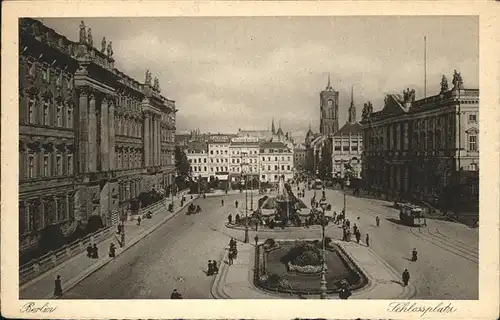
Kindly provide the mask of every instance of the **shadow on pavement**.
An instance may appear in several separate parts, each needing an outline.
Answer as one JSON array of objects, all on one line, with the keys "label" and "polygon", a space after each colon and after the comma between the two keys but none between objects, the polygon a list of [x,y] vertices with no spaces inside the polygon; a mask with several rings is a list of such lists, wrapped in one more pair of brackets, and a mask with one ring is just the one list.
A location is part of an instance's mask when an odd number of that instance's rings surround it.
[{"label": "shadow on pavement", "polygon": [[402,286],[404,286],[402,282],[401,281],[391,280],[391,282],[398,284]]}]

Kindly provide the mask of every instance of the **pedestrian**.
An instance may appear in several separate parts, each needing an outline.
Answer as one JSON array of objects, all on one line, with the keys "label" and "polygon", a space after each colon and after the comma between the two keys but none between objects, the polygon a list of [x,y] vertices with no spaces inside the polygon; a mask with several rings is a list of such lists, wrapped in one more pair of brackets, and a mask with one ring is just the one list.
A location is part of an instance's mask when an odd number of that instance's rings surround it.
[{"label": "pedestrian", "polygon": [[236,214],[235,219],[236,224],[238,224],[240,221],[240,215],[238,214]]},{"label": "pedestrian", "polygon": [[415,247],[412,252],[412,261],[417,261],[417,251]]},{"label": "pedestrian", "polygon": [[376,226],[379,227],[380,220],[378,216],[376,216]]},{"label": "pedestrian", "polygon": [[234,257],[232,252],[230,250],[228,257],[228,264],[229,266],[233,265],[233,261]]},{"label": "pedestrian", "polygon": [[118,224],[117,227],[117,234],[120,234],[121,233],[121,229],[122,225],[120,224]]},{"label": "pedestrian", "polygon": [[137,224],[139,227],[141,223],[141,219],[142,220],[140,216],[137,218]]},{"label": "pedestrian", "polygon": [[92,258],[92,247],[91,243],[89,243],[86,249],[87,251],[87,256],[88,258]]},{"label": "pedestrian", "polygon": [[98,248],[96,244],[94,244],[92,248],[92,258],[94,259],[98,259]]},{"label": "pedestrian", "polygon": [[58,298],[62,296],[63,294],[62,290],[61,277],[62,276],[58,275],[57,276],[55,280],[54,291],[54,296]]},{"label": "pedestrian", "polygon": [[357,228],[356,222],[353,227],[353,230],[354,234],[357,234],[358,230],[358,226]]},{"label": "pedestrian", "polygon": [[208,260],[208,263],[207,276],[211,276],[213,274],[212,261],[210,260]]},{"label": "pedestrian", "polygon": [[360,243],[360,239],[361,235],[359,231],[359,229],[355,234],[356,240],[358,244]]},{"label": "pedestrian", "polygon": [[410,278],[410,275],[407,269],[405,269],[402,275],[403,285],[403,286],[407,286]]},{"label": "pedestrian", "polygon": [[121,234],[121,240],[119,244],[120,244],[120,247],[124,247],[125,241],[125,234],[123,231]]},{"label": "pedestrian", "polygon": [[239,204],[237,200],[235,202],[235,207],[238,208],[238,204]]},{"label": "pedestrian", "polygon": [[229,214],[228,217],[228,223],[231,224],[232,222],[232,214]]},{"label": "pedestrian", "polygon": [[366,234],[366,241],[365,239],[366,243],[366,246],[369,247],[369,234]]},{"label": "pedestrian", "polygon": [[214,260],[212,260],[212,270],[214,274],[218,274],[219,269],[218,271],[218,269],[217,262]]},{"label": "pedestrian", "polygon": [[110,245],[109,252],[109,257],[114,258],[115,258],[116,254],[116,248],[114,244],[115,243],[111,243]]},{"label": "pedestrian", "polygon": [[224,199],[221,199],[221,206],[224,206]]}]

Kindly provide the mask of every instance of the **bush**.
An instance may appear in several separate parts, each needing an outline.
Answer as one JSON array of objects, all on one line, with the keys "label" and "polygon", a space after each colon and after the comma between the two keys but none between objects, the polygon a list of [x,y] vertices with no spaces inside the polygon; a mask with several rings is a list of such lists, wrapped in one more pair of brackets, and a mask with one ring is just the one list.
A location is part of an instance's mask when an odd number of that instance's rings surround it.
[{"label": "bush", "polygon": [[300,256],[299,256],[291,262],[296,265],[301,266],[308,266],[308,265],[312,266],[316,266],[321,264],[321,257],[319,253],[311,250],[303,252]]},{"label": "bush", "polygon": [[265,240],[264,244],[265,246],[270,248],[275,246],[276,244],[275,240],[271,238],[269,238]]}]

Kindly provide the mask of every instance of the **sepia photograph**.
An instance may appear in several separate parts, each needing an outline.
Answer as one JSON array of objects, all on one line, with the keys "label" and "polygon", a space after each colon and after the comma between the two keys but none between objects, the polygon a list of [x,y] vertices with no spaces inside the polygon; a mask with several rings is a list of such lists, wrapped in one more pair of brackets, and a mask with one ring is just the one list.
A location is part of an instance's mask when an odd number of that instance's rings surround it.
[{"label": "sepia photograph", "polygon": [[[18,148],[16,162],[1,170],[16,170],[17,180],[10,183],[16,192],[8,213],[16,218],[16,249],[9,257],[9,265],[15,261],[19,314],[45,317],[63,312],[60,303],[83,303],[94,318],[93,303],[144,302],[144,310],[163,300],[188,300],[199,303],[217,300],[272,301],[312,300],[384,302],[380,309],[399,318],[407,316],[449,316],[460,311],[460,303],[479,302],[484,281],[479,249],[484,236],[497,242],[497,233],[484,235],[483,228],[498,226],[498,208],[484,211],[484,196],[485,148],[492,152],[491,140],[482,140],[484,114],[499,106],[480,107],[483,86],[480,15],[340,15],[294,15],[162,16],[24,15],[17,19],[16,51],[17,95],[9,104],[14,113],[10,144]],[[7,150],[2,139],[2,158],[16,150]],[[83,308],[74,315],[88,315]]]},{"label": "sepia photograph", "polygon": [[24,18],[19,20],[19,215],[20,299],[478,299],[479,151],[479,67],[478,17],[329,17],[159,18]]}]

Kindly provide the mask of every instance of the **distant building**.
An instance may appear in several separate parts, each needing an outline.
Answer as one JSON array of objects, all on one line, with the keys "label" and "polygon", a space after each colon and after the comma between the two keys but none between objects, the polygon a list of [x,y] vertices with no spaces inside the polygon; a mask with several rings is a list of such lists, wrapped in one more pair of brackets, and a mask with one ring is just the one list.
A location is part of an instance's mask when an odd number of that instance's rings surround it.
[{"label": "distant building", "polygon": [[304,170],[306,167],[306,149],[305,145],[301,144],[297,144],[294,148],[293,151],[294,161],[293,168],[297,170]]},{"label": "distant building", "polygon": [[[332,172],[334,178],[340,179],[351,178],[361,178],[362,165],[363,135],[362,127],[360,123],[356,121],[356,110],[353,98],[353,88],[351,91],[351,103],[348,112],[348,122],[333,134],[333,143],[332,160],[333,168]],[[349,177],[345,174],[349,172]]]},{"label": "distant building", "polygon": [[236,182],[240,181],[242,174],[258,177],[259,153],[260,143],[258,138],[254,137],[235,137],[237,138],[232,138],[229,147],[229,178],[231,182]]},{"label": "distant building", "polygon": [[210,178],[212,179],[216,178],[220,181],[227,181],[229,177],[230,167],[230,150],[231,136],[212,135],[214,136],[209,136],[208,143],[208,156],[210,171]]},{"label": "distant building", "polygon": [[366,188],[371,191],[385,195],[389,198],[398,198],[419,199],[436,205],[449,206],[453,204],[463,210],[477,210],[479,190],[478,178],[479,162],[479,89],[463,89],[461,75],[455,72],[453,79],[453,87],[450,91],[444,75],[439,94],[415,101],[414,91],[407,90],[401,94],[391,94],[386,97],[384,107],[381,111],[374,112],[371,103],[365,104],[362,121],[364,138],[363,173]]},{"label": "distant building", "polygon": [[206,142],[198,141],[190,141],[186,146],[184,150],[190,164],[192,177],[210,178],[210,168],[208,160],[208,146]]},{"label": "distant building", "polygon": [[278,181],[280,176],[284,176],[286,181],[293,178],[294,171],[294,167],[293,163],[294,159],[294,155],[293,150],[289,149],[286,145],[280,142],[265,142],[260,144],[259,156],[260,158],[260,177],[261,181],[274,183]]}]

